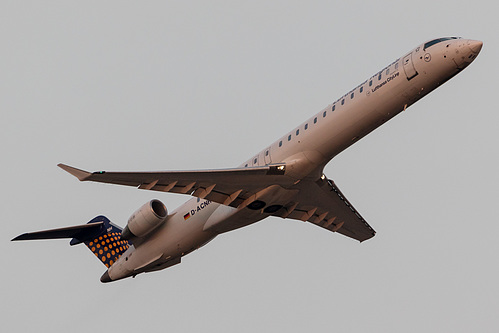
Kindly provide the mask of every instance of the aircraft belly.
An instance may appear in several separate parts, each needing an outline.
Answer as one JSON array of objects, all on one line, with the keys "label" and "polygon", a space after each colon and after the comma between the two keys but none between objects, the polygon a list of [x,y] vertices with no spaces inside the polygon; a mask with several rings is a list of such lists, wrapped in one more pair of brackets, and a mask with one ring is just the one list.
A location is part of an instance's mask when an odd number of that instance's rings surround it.
[{"label": "aircraft belly", "polygon": [[240,210],[233,208],[235,211],[230,215],[223,218],[210,226],[208,230],[212,230],[218,233],[222,233],[237,229],[257,222],[270,215],[268,214],[262,214],[260,210],[256,211],[251,210],[247,208]]},{"label": "aircraft belly", "polygon": [[116,262],[109,270],[109,275],[113,281],[115,280],[145,272],[163,269],[179,263],[182,256],[195,250],[211,241],[217,235],[213,231],[203,231],[204,223],[216,209],[218,204],[203,200],[204,205],[202,209],[188,218],[184,218],[184,211],[189,211],[196,210],[200,204],[195,197],[173,212],[172,216],[168,219],[166,223],[153,233],[147,240],[143,242],[137,247],[121,256],[119,262]]},{"label": "aircraft belly", "polygon": [[337,125],[335,125],[324,135],[327,135],[327,140],[316,140],[321,143],[321,146],[317,149],[327,156],[327,162],[342,151],[350,146],[382,124],[388,120],[387,116],[375,109],[367,110],[361,108],[357,110],[352,110],[348,117],[343,117],[337,121]]},{"label": "aircraft belly", "polygon": [[182,256],[204,245],[215,237],[217,233],[203,230],[204,224],[216,210],[219,204],[205,200],[198,201],[198,199],[194,198],[178,209],[171,224],[159,235],[155,243],[157,250],[163,253],[163,259],[169,259],[178,256]]},{"label": "aircraft belly", "polygon": [[[278,209],[288,203],[299,192],[296,189],[290,190],[277,185],[271,185],[255,194],[253,197],[248,198],[247,202],[236,208],[221,205],[210,217],[206,222],[204,226],[204,230],[222,233],[240,228],[257,222],[271,215],[276,211],[268,210],[273,207]],[[252,206],[252,203],[260,203],[261,207]]]}]

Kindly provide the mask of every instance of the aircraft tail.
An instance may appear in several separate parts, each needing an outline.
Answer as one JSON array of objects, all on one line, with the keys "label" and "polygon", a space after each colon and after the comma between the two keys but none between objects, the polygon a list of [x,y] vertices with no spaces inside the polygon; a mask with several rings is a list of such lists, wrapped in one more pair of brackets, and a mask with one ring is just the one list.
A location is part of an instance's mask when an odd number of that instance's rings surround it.
[{"label": "aircraft tail", "polygon": [[99,216],[87,223],[98,222],[102,222],[104,223],[98,233],[87,235],[84,240],[77,238],[73,238],[69,244],[73,245],[77,244],[83,241],[84,243],[95,256],[108,268],[128,249],[129,245],[128,241],[120,239],[122,228],[112,223],[104,216]]},{"label": "aircraft tail", "polygon": [[127,250],[130,245],[128,241],[120,239],[122,229],[109,221],[105,216],[97,216],[86,224],[82,225],[41,231],[22,234],[13,239],[13,241],[22,240],[48,239],[71,238],[70,245],[75,245],[84,243],[97,258],[108,268]]}]

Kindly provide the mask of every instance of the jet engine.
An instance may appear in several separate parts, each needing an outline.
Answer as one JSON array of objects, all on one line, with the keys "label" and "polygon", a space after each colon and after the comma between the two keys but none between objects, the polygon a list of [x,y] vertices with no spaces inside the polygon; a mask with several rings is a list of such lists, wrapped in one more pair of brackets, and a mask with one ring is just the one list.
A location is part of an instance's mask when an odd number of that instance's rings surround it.
[{"label": "jet engine", "polygon": [[122,232],[121,238],[127,240],[136,237],[144,237],[162,224],[166,219],[168,215],[165,205],[160,201],[156,199],[153,199],[142,206],[131,215],[126,226]]}]

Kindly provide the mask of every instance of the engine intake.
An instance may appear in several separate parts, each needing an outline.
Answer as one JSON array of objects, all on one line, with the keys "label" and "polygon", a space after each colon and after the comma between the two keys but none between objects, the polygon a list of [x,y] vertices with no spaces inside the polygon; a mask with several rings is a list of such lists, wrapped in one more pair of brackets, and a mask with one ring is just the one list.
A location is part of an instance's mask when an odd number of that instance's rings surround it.
[{"label": "engine intake", "polygon": [[166,219],[168,215],[165,205],[161,201],[154,199],[146,203],[131,215],[126,226],[122,232],[121,238],[127,240],[136,237],[144,237],[162,224]]}]

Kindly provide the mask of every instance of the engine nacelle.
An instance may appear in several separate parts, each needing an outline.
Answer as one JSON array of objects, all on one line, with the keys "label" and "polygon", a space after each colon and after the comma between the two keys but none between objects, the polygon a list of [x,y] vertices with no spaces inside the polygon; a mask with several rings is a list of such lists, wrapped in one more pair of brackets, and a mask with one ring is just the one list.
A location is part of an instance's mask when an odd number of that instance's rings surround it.
[{"label": "engine nacelle", "polygon": [[146,203],[131,215],[126,226],[122,232],[121,238],[127,240],[136,237],[144,237],[162,224],[166,219],[168,215],[165,205],[161,201],[154,199]]}]

